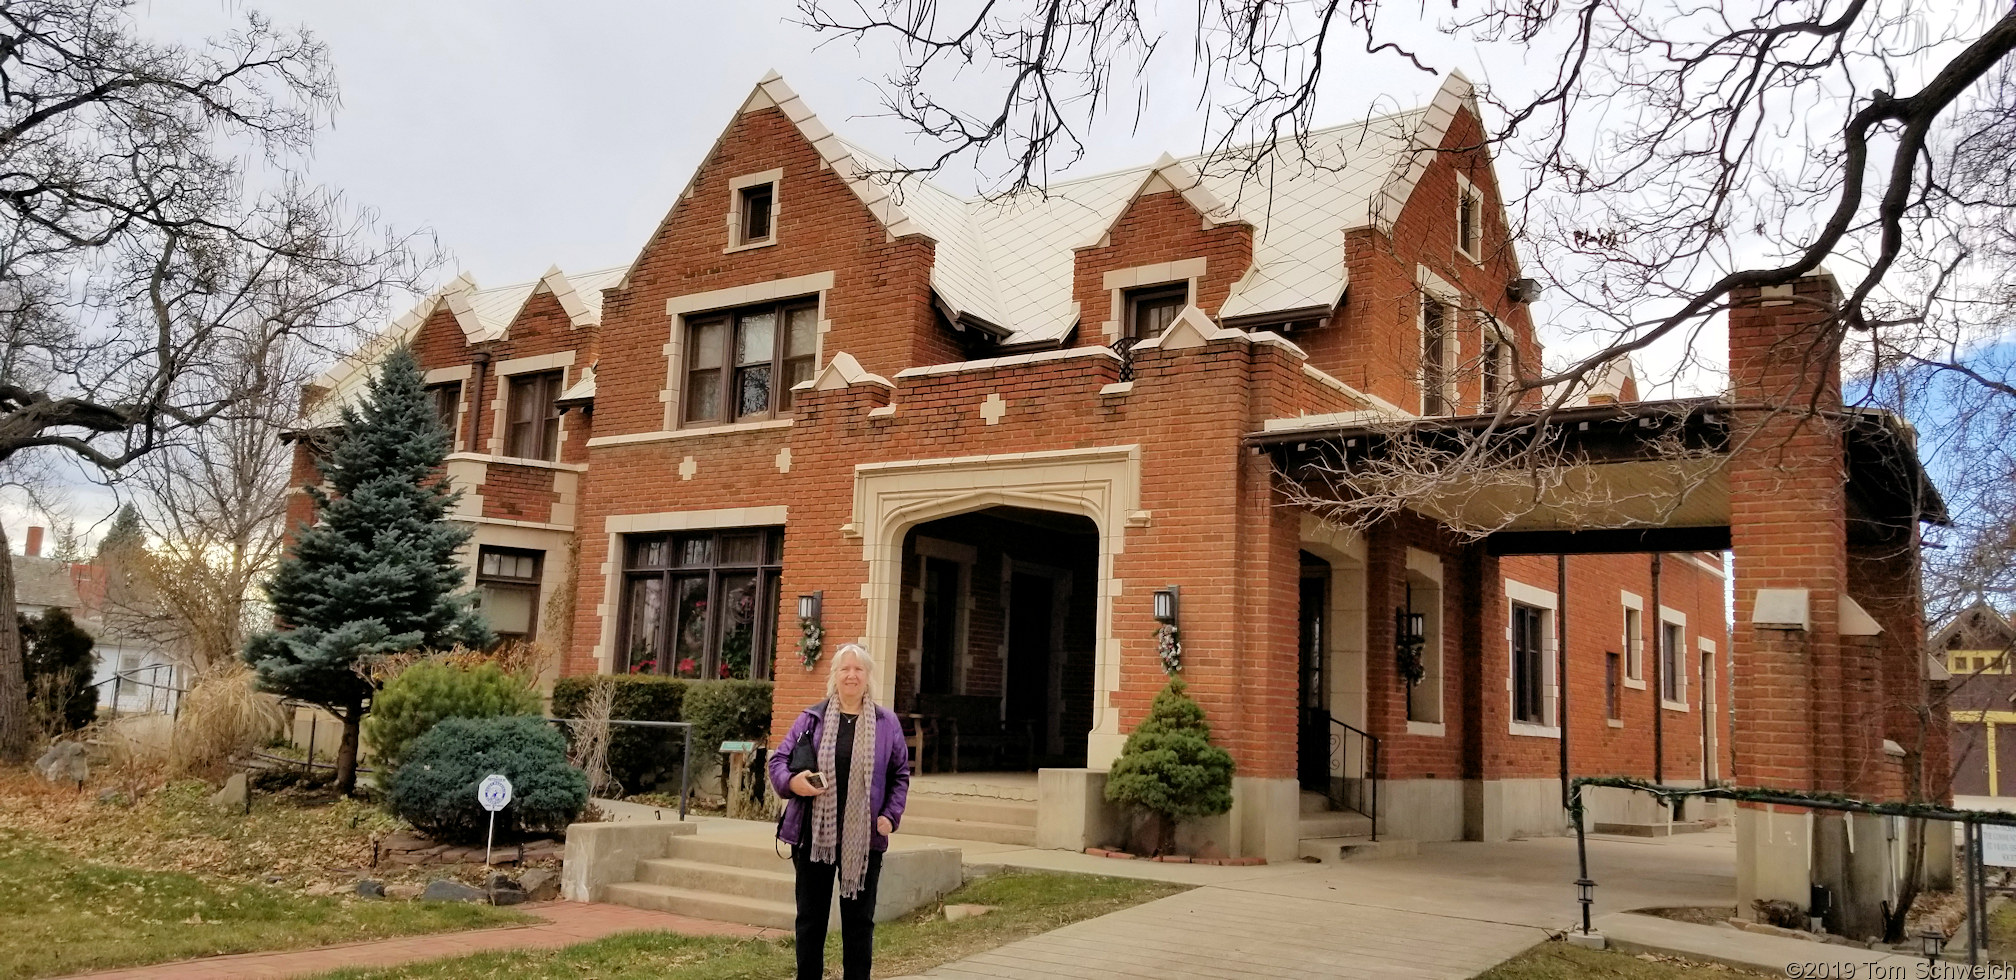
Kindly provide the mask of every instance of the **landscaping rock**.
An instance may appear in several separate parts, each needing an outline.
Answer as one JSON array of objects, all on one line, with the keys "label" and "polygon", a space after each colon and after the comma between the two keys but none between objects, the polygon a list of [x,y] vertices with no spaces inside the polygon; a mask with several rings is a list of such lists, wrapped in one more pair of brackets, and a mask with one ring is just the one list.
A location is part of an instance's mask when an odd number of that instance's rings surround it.
[{"label": "landscaping rock", "polygon": [[210,797],[209,802],[214,806],[229,811],[246,812],[249,807],[249,792],[246,774],[236,773],[229,777],[220,791]]},{"label": "landscaping rock", "polygon": [[383,883],[375,880],[364,879],[356,882],[354,891],[357,896],[365,898],[382,899],[387,897],[387,889]]},{"label": "landscaping rock", "polygon": [[333,882],[316,882],[307,886],[304,890],[305,894],[316,897],[332,897],[343,893],[345,889],[340,884]]},{"label": "landscaping rock", "polygon": [[976,904],[955,904],[944,906],[944,913],[946,921],[955,922],[968,918],[977,917],[993,911],[998,907]]},{"label": "landscaping rock", "polygon": [[51,745],[35,763],[36,770],[47,780],[54,783],[72,783],[80,785],[89,778],[89,770],[85,746],[77,742],[59,742]]},{"label": "landscaping rock", "polygon": [[383,890],[386,898],[399,901],[412,901],[418,899],[423,892],[423,886],[416,884],[399,883],[385,885]]},{"label": "landscaping rock", "polygon": [[458,881],[446,879],[439,879],[429,883],[419,897],[420,901],[442,901],[483,902],[487,897],[484,891]]},{"label": "landscaping rock", "polygon": [[560,897],[560,885],[559,876],[550,870],[539,868],[532,868],[524,872],[518,883],[530,901],[553,901]]}]

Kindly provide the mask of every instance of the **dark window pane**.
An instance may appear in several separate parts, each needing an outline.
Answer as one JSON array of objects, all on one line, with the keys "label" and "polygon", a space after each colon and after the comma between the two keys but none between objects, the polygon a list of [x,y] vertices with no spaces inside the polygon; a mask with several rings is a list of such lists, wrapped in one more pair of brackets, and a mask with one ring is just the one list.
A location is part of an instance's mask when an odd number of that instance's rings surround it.
[{"label": "dark window pane", "polygon": [[1423,415],[1445,415],[1448,410],[1445,396],[1447,371],[1444,362],[1445,339],[1448,317],[1448,305],[1424,296],[1422,316],[1422,367]]},{"label": "dark window pane", "polygon": [[782,557],[783,535],[782,530],[772,530],[767,533],[766,562],[773,565],[781,564]]},{"label": "dark window pane", "polygon": [[698,678],[704,664],[708,623],[708,577],[703,575],[674,578],[674,635],[671,672],[675,677]]},{"label": "dark window pane", "polygon": [[718,564],[726,566],[759,564],[761,560],[762,534],[734,534],[721,537],[721,555]]},{"label": "dark window pane", "polygon": [[661,568],[667,565],[669,557],[669,539],[662,537],[632,539],[630,568]]},{"label": "dark window pane", "polygon": [[756,617],[760,607],[756,576],[752,574],[722,576],[719,585],[723,603],[720,628],[720,646],[712,675],[722,678],[747,679],[750,675],[750,666],[754,649]]},{"label": "dark window pane", "polygon": [[713,535],[683,535],[678,539],[677,548],[678,564],[683,567],[706,566],[712,562]]},{"label": "dark window pane", "polygon": [[450,434],[451,449],[459,435],[457,430],[458,426],[461,389],[461,382],[451,382],[432,386],[428,389],[432,397],[437,418],[443,427]]},{"label": "dark window pane", "polygon": [[743,232],[741,240],[745,243],[761,241],[771,238],[771,212],[774,193],[772,184],[763,184],[743,189],[740,209],[742,213]]},{"label": "dark window pane", "polygon": [[1127,294],[1128,336],[1138,340],[1152,339],[1168,328],[1189,301],[1187,285],[1157,287]]},{"label": "dark window pane", "polygon": [[771,367],[767,364],[758,367],[742,368],[737,371],[738,386],[737,417],[746,417],[766,414],[770,411],[771,388]]},{"label": "dark window pane", "polygon": [[763,575],[763,599],[756,618],[756,630],[757,640],[752,657],[750,676],[754,679],[768,679],[774,675],[774,664],[776,653],[776,626],[778,619],[778,606],[780,595],[780,578],[774,571]]},{"label": "dark window pane", "polygon": [[626,608],[626,638],[625,659],[620,668],[624,673],[662,673],[663,638],[662,633],[665,609],[664,579],[659,576],[631,579],[625,598]]},{"label": "dark window pane", "polygon": [[506,454],[513,457],[552,460],[557,450],[558,415],[555,403],[559,392],[560,371],[514,376],[510,379]]}]

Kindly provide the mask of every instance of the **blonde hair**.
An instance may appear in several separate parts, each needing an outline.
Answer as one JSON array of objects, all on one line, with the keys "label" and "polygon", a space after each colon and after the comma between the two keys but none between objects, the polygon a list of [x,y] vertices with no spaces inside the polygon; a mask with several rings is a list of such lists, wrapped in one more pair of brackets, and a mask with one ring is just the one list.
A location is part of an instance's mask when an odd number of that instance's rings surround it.
[{"label": "blonde hair", "polygon": [[867,650],[859,644],[850,642],[840,645],[834,652],[830,659],[826,687],[826,694],[829,699],[837,696],[838,668],[842,657],[855,657],[864,667],[867,675],[864,696],[871,697],[875,688],[876,676],[876,663]]}]

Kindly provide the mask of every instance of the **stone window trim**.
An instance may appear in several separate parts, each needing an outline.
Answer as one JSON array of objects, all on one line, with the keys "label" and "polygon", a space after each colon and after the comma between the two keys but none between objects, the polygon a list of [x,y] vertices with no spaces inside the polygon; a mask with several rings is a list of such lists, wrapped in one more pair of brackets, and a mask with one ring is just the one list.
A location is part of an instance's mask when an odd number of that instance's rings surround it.
[{"label": "stone window trim", "polygon": [[[781,214],[781,186],[783,171],[780,167],[769,170],[731,178],[728,183],[729,197],[725,222],[727,233],[727,244],[723,250],[723,254],[779,245],[778,220]],[[744,241],[743,237],[745,226],[742,211],[746,191],[768,184],[770,189],[769,233],[766,238]]]},{"label": "stone window trim", "polygon": [[[568,350],[547,354],[508,359],[493,363],[490,370],[493,380],[486,382],[495,388],[488,410],[490,418],[485,427],[484,449],[487,455],[498,460],[512,460],[516,458],[503,455],[508,427],[509,378],[514,375],[559,369],[562,373],[561,390],[565,390],[577,352]],[[556,445],[564,447],[567,441],[569,416],[572,412],[560,416]]]},{"label": "stone window trim", "polygon": [[1108,345],[1125,336],[1128,323],[1127,293],[1140,288],[1188,283],[1189,304],[1198,303],[1200,281],[1207,271],[1207,259],[1201,256],[1177,261],[1112,270],[1103,274],[1101,288],[1109,294],[1109,319],[1101,324],[1102,336]]},{"label": "stone window trim", "polygon": [[1508,716],[1512,709],[1513,690],[1512,625],[1511,605],[1516,604],[1542,610],[1542,713],[1545,723],[1535,724],[1513,720],[1509,722],[1509,733],[1513,736],[1559,738],[1559,690],[1557,625],[1558,601],[1556,593],[1507,578],[1502,581],[1506,604],[1506,637],[1507,666],[1505,676]]},{"label": "stone window trim", "polygon": [[917,608],[915,630],[908,656],[921,679],[924,640],[926,589],[923,572],[925,559],[949,560],[959,566],[958,604],[955,608],[953,674],[949,681],[954,692],[962,692],[971,669],[970,616],[974,593],[972,573],[977,562],[977,550],[973,545],[919,535],[913,542],[919,565],[919,584],[909,598]]},{"label": "stone window trim", "polygon": [[[1620,605],[1621,651],[1625,656],[1623,684],[1627,689],[1642,690],[1648,689],[1644,669],[1644,651],[1646,646],[1644,632],[1644,616],[1645,600],[1636,593],[1620,589]],[[1638,612],[1636,635],[1632,637],[1628,611]]]},{"label": "stone window trim", "polygon": [[661,429],[655,433],[634,433],[611,437],[640,441],[665,437],[684,431],[716,432],[741,426],[770,425],[778,419],[744,423],[708,423],[684,428],[679,422],[684,398],[686,326],[687,317],[805,296],[815,296],[818,308],[813,373],[815,380],[825,363],[826,337],[831,328],[828,294],[834,287],[835,272],[823,272],[671,297],[666,302],[668,339],[661,350],[667,360],[665,385],[658,394],[663,407]]},{"label": "stone window trim", "polygon": [[[1658,631],[1655,635],[1655,654],[1663,657],[1666,626],[1677,626],[1678,642],[1674,651],[1673,666],[1670,676],[1679,698],[1667,699],[1665,690],[1658,691],[1658,695],[1662,709],[1685,713],[1691,710],[1689,702],[1690,692],[1687,650],[1687,615],[1682,611],[1661,605],[1659,609]],[[1663,660],[1661,666],[1662,689],[1669,675]]]},{"label": "stone window trim", "polygon": [[624,563],[623,538],[626,534],[764,526],[788,527],[786,506],[769,506],[611,515],[604,519],[603,534],[607,549],[598,571],[604,582],[603,595],[594,610],[600,624],[598,640],[592,654],[599,673],[610,673],[614,668],[614,654],[617,649]]},{"label": "stone window trim", "polygon": [[1421,391],[1420,404],[1422,415],[1443,414],[1429,412],[1430,405],[1428,395],[1429,338],[1427,316],[1431,301],[1444,307],[1444,321],[1441,326],[1441,348],[1440,353],[1442,400],[1443,407],[1453,409],[1459,402],[1458,372],[1453,367],[1461,363],[1462,349],[1459,324],[1460,312],[1465,306],[1459,289],[1425,266],[1417,266],[1417,291],[1419,299],[1416,314],[1417,336],[1417,390]]},{"label": "stone window trim", "polygon": [[[1454,174],[1457,188],[1456,203],[1453,227],[1457,254],[1481,265],[1483,252],[1483,195],[1472,181],[1459,172]],[[1467,218],[1468,235],[1465,234]]]}]

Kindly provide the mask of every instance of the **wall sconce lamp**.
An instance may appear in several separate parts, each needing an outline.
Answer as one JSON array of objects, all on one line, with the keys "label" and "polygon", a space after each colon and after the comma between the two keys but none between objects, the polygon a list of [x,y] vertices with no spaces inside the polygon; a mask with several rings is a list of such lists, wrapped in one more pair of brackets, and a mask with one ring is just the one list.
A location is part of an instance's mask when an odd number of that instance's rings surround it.
[{"label": "wall sconce lamp", "polygon": [[1153,593],[1153,616],[1159,622],[1173,625],[1177,622],[1179,607],[1179,586],[1171,585],[1165,588],[1157,590]]},{"label": "wall sconce lamp", "polygon": [[1425,614],[1408,611],[1407,607],[1401,607],[1396,610],[1396,627],[1395,650],[1397,671],[1410,689],[1425,678],[1425,665],[1422,655],[1426,640],[1425,633]]},{"label": "wall sconce lamp", "polygon": [[821,610],[823,598],[823,590],[807,594],[801,594],[798,598],[798,616],[801,621],[819,622],[821,617]]}]

